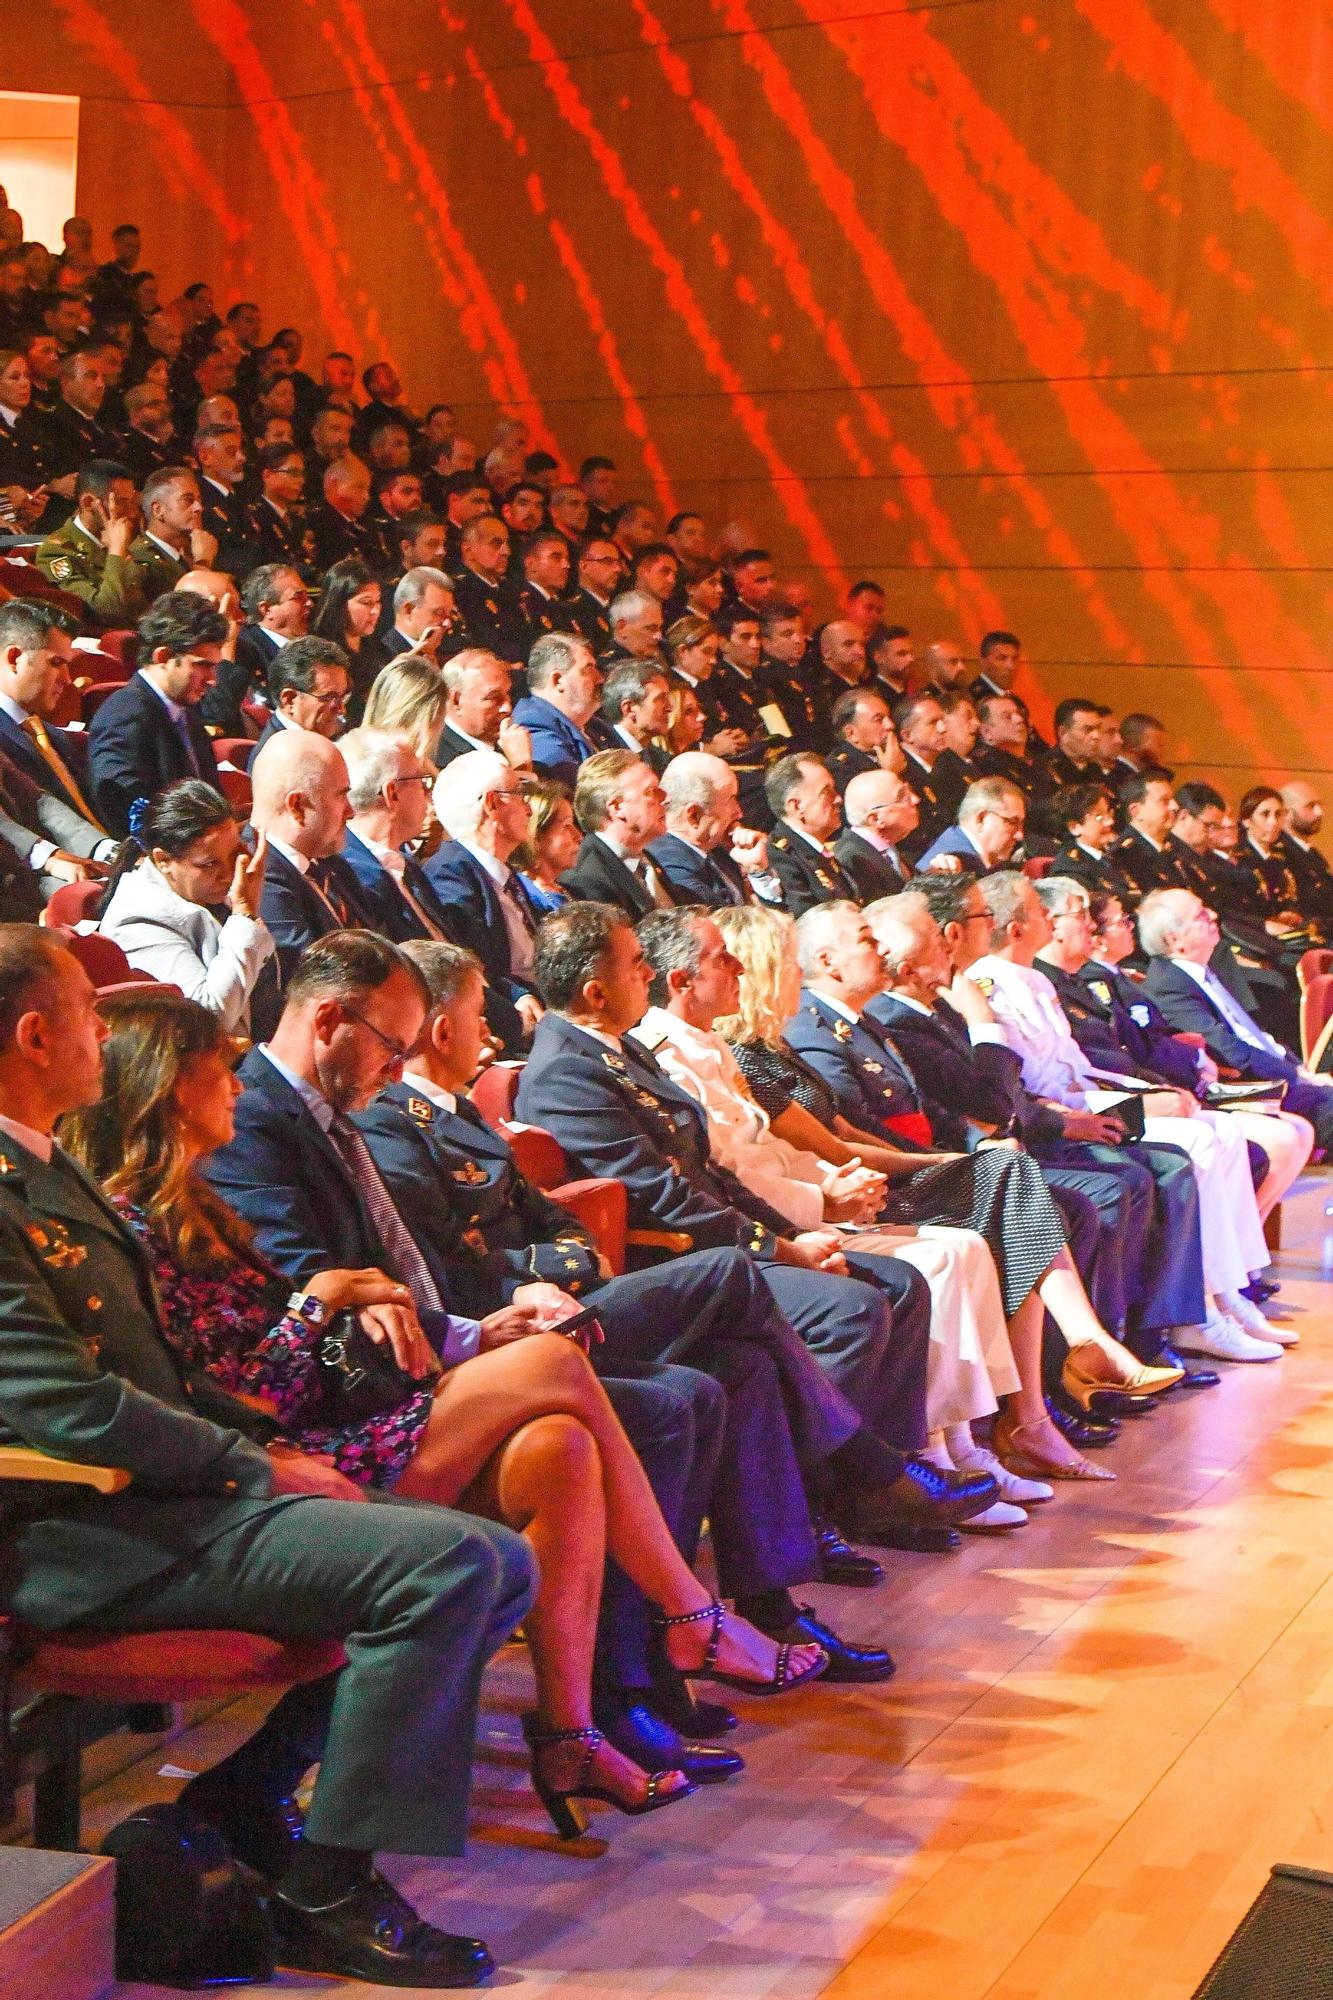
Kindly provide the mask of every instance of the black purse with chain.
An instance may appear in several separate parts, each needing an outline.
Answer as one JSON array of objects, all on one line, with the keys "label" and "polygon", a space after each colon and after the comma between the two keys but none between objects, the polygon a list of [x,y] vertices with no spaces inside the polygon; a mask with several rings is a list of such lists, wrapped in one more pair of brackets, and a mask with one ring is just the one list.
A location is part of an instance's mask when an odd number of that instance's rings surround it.
[{"label": "black purse with chain", "polygon": [[320,1390],[319,1413],[322,1420],[335,1427],[354,1426],[399,1407],[424,1385],[401,1369],[389,1347],[375,1342],[360,1325],[354,1312],[346,1310],[337,1313],[319,1333],[316,1354]]}]

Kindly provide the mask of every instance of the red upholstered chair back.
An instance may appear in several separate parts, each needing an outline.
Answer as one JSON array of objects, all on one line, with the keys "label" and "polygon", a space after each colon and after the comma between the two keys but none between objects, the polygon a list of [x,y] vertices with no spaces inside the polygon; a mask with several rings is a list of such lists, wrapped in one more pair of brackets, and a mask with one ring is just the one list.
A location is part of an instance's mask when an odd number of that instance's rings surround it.
[{"label": "red upholstered chair back", "polygon": [[252,802],[252,787],[250,779],[245,771],[219,767],[215,776],[216,789],[236,808],[248,816]]},{"label": "red upholstered chair back", "polygon": [[495,1126],[512,1117],[522,1064],[496,1063],[483,1071],[473,1084],[469,1094],[473,1103],[487,1122]]},{"label": "red upholstered chair back", "polygon": [[158,984],[150,976],[132,968],[121,947],[98,932],[84,933],[63,930],[62,940],[77,959],[99,991],[106,988],[140,984]]},{"label": "red upholstered chair back", "polygon": [[46,906],[45,916],[48,927],[73,927],[79,923],[92,920],[106,888],[104,880],[63,883],[53,894]]},{"label": "red upholstered chair back", "polygon": [[1296,970],[1300,989],[1303,993],[1311,981],[1315,978],[1333,971],[1333,950],[1314,948],[1303,953],[1298,961]]},{"label": "red upholstered chair back", "polygon": [[1040,880],[1050,873],[1053,865],[1053,856],[1031,856],[1022,863],[1022,871],[1029,879]]},{"label": "red upholstered chair back", "polygon": [[505,1119],[489,1120],[510,1146],[519,1170],[539,1187],[548,1192],[568,1179],[568,1169],[563,1151],[552,1134],[540,1127],[511,1123]]},{"label": "red upholstered chair back", "polygon": [[85,725],[89,723],[102,704],[125,685],[124,679],[115,681],[95,682],[84,688],[81,695],[80,710],[81,717]]},{"label": "red upholstered chair back", "polygon": [[255,740],[248,737],[221,736],[213,740],[214,755],[219,764],[228,763],[243,772],[248,770],[251,757],[256,746]]},{"label": "red upholstered chair back", "polygon": [[1300,1023],[1302,1054],[1307,1065],[1314,1062],[1327,1026],[1333,1018],[1333,974],[1323,972],[1308,980],[1301,995],[1300,1008]]}]

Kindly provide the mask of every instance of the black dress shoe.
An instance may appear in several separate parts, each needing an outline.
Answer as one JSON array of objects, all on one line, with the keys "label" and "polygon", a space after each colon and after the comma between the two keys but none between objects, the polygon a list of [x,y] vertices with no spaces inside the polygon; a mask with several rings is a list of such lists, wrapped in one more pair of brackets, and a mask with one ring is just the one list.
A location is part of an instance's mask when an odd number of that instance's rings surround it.
[{"label": "black dress shoe", "polygon": [[593,1720],[610,1744],[646,1771],[681,1770],[694,1784],[718,1784],[744,1771],[744,1758],[731,1750],[691,1744],[643,1703],[633,1703],[623,1696],[594,1701]]},{"label": "black dress shoe", "polygon": [[474,1987],[496,1970],[493,1959],[482,1941],[447,1934],[426,1923],[386,1880],[374,1872],[332,1905],[309,1910],[290,1902],[277,1889],[269,1899],[269,1912],[276,1934],[278,1964],[288,1968],[339,1975],[381,1985],[436,1989]]},{"label": "black dress shoe", "polygon": [[1060,1390],[1045,1398],[1045,1408],[1052,1422],[1064,1437],[1078,1449],[1093,1449],[1109,1445],[1119,1436],[1119,1425],[1113,1421],[1105,1421],[1085,1416],[1071,1407]]},{"label": "black dress shoe", "polygon": [[826,1523],[818,1523],[817,1528],[818,1548],[821,1565],[821,1580],[827,1584],[845,1587],[870,1588],[881,1582],[884,1576],[883,1566],[873,1558],[853,1549],[835,1527]]},{"label": "black dress shoe", "polygon": [[643,1705],[685,1739],[692,1741],[714,1739],[729,1733],[739,1727],[739,1717],[723,1704],[698,1698],[680,1676],[664,1675],[643,1693]]},{"label": "black dress shoe", "polygon": [[901,1530],[948,1530],[986,1509],[998,1497],[998,1483],[989,1473],[967,1474],[941,1468],[924,1459],[910,1458],[896,1480],[869,1493],[850,1496],[846,1526],[854,1539],[897,1546]]},{"label": "black dress shoe", "polygon": [[1281,1289],[1280,1281],[1257,1277],[1241,1290],[1241,1296],[1260,1306],[1267,1300],[1276,1295]]},{"label": "black dress shoe", "polygon": [[1179,1389],[1199,1389],[1219,1386],[1221,1379],[1220,1374],[1213,1369],[1193,1367],[1176,1348],[1164,1342],[1153,1359],[1153,1365],[1171,1368],[1179,1367],[1185,1370],[1181,1382],[1175,1386]]},{"label": "black dress shoe", "polygon": [[893,1676],[897,1665],[887,1650],[856,1645],[843,1639],[816,1617],[810,1606],[802,1604],[797,1607],[798,1615],[782,1625],[768,1624],[760,1626],[774,1641],[796,1644],[816,1643],[826,1651],[829,1662],[821,1678],[824,1682],[851,1684],[883,1681]]},{"label": "black dress shoe", "polygon": [[289,1795],[275,1800],[259,1799],[251,1789],[211,1781],[211,1774],[206,1772],[185,1787],[177,1803],[221,1834],[233,1857],[272,1882],[282,1879],[297,1854],[303,1834],[304,1816],[295,1799]]}]

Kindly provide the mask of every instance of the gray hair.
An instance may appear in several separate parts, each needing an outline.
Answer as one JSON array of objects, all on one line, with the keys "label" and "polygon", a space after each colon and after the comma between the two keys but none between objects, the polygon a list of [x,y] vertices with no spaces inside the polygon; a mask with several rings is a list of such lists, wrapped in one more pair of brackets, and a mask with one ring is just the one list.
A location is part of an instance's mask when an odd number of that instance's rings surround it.
[{"label": "gray hair", "polygon": [[346,733],[337,740],[348,768],[350,783],[350,802],[354,812],[361,813],[374,807],[381,797],[385,786],[398,776],[405,756],[413,756],[413,747],[407,734],[363,725]]},{"label": "gray hair", "polygon": [[423,599],[430,588],[444,589],[452,597],[454,590],[453,581],[446,572],[433,566],[423,565],[407,570],[398,583],[393,593],[393,610],[395,614],[415,608]]},{"label": "gray hair", "polygon": [[443,663],[439,676],[448,694],[456,699],[462,692],[468,675],[483,666],[492,665],[505,666],[495,654],[484,648],[470,647],[462,650]]},{"label": "gray hair", "polygon": [[592,654],[592,649],[580,635],[561,632],[552,632],[543,635],[534,645],[528,657],[527,680],[529,691],[535,693],[548,684],[554,675],[575,665],[581,654]]},{"label": "gray hair", "polygon": [[861,912],[858,905],[848,899],[814,906],[797,919],[795,929],[797,956],[803,978],[807,978],[815,972],[818,955],[826,948],[834,931],[837,920],[849,913],[859,916]]},{"label": "gray hair", "polygon": [[601,711],[604,719],[612,724],[620,723],[626,705],[642,701],[651,683],[656,680],[667,681],[667,672],[659,659],[652,658],[619,660],[609,671],[602,690]]},{"label": "gray hair", "polygon": [[465,840],[475,835],[481,823],[486,796],[512,774],[512,768],[499,752],[472,751],[455,758],[440,772],[432,791],[436,817],[451,839]]},{"label": "gray hair", "polygon": [[957,810],[957,824],[965,825],[979,818],[982,813],[996,810],[1011,800],[1025,806],[1024,795],[1018,786],[1002,776],[985,776],[970,784]]},{"label": "gray hair", "polygon": [[920,926],[923,918],[929,919],[933,928],[933,918],[922,900],[908,893],[880,898],[865,906],[863,914],[890,969],[896,969],[911,962],[920,941]]},{"label": "gray hair", "polygon": [[1143,900],[1136,915],[1140,947],[1148,957],[1169,956],[1171,937],[1183,928],[1188,919],[1184,906],[1185,900],[1196,900],[1189,890],[1168,888],[1151,891]]},{"label": "gray hair", "polygon": [[671,758],[661,779],[668,816],[679,814],[693,804],[707,810],[713,806],[728,774],[728,768],[723,760],[708,752],[688,751]]},{"label": "gray hair", "polygon": [[439,1013],[457,1001],[474,977],[484,978],[484,969],[479,958],[468,948],[445,941],[414,939],[405,942],[401,948],[424,980],[429,990],[431,1014]]},{"label": "gray hair", "polygon": [[979,885],[992,919],[991,946],[1002,947],[1009,925],[1021,920],[1027,893],[1031,886],[1028,878],[1018,870],[1010,869],[997,871],[981,878]]},{"label": "gray hair", "polygon": [[1034,883],[1037,894],[1047,911],[1054,914],[1072,892],[1090,906],[1091,898],[1085,885],[1072,877],[1056,875],[1048,875]]},{"label": "gray hair", "polygon": [[660,609],[660,600],[645,591],[629,590],[619,594],[610,604],[608,616],[613,632],[622,624],[636,618],[653,609]]},{"label": "gray hair", "polygon": [[693,977],[698,971],[703,951],[702,922],[711,915],[705,907],[681,906],[649,912],[636,926],[638,940],[653,974],[649,1000],[653,1005],[666,1006],[671,998],[669,976],[672,971],[683,971]]}]

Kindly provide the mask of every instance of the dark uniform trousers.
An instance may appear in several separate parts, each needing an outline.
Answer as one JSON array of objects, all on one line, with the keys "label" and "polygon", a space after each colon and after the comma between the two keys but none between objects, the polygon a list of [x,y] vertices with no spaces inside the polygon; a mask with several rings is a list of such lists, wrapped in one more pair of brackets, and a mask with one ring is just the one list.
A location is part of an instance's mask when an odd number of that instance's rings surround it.
[{"label": "dark uniform trousers", "polygon": [[445,1855],[463,1851],[479,1682],[486,1661],[532,1604],[536,1572],[526,1543],[507,1529],[439,1507],[394,1502],[365,1504],[272,1494],[272,1464],[252,1440],[272,1428],[206,1378],[184,1372],[163,1337],[151,1274],[136,1240],[93,1184],[58,1152],[50,1166],[0,1135],[0,1439],[24,1441],[63,1457],[121,1466],[135,1482],[121,1495],[69,1497],[68,1488],[42,1488],[13,1544],[20,1572],[9,1601],[17,1617],[40,1627],[138,1631],[194,1627],[342,1640],[348,1661],[341,1674],[292,1692],[279,1707],[278,1726],[321,1767],[306,1824],[311,1839],[350,1848]]}]

